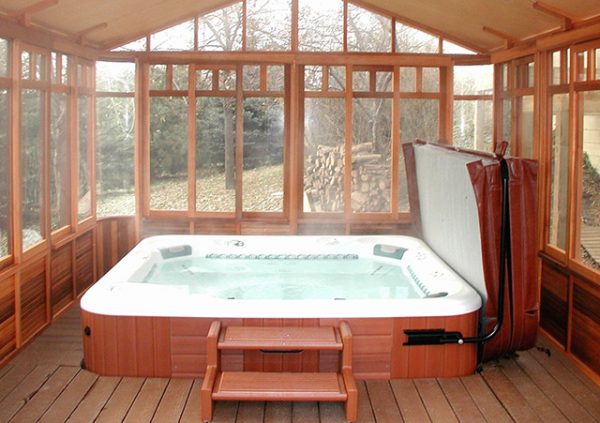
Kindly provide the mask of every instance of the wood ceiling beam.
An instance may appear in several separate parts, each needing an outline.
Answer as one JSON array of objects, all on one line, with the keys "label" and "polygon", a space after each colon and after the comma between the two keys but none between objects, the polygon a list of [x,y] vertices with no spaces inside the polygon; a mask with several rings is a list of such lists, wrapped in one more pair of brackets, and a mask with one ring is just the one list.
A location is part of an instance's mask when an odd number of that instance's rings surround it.
[{"label": "wood ceiling beam", "polygon": [[577,20],[577,18],[561,9],[547,4],[540,1],[535,1],[531,4],[533,8],[542,12],[546,14],[557,18],[562,21],[562,29],[566,31],[572,28],[573,22]]},{"label": "wood ceiling beam", "polygon": [[59,0],[41,0],[27,7],[18,10],[11,13],[10,16],[16,18],[22,25],[29,26],[31,23],[31,16],[34,14],[56,5],[59,3]]},{"label": "wood ceiling beam", "polygon": [[79,44],[82,44],[85,37],[89,34],[96,31],[104,29],[108,27],[108,23],[104,22],[102,23],[101,23],[85,29],[74,34],[75,39],[76,39]]},{"label": "wood ceiling beam", "polygon": [[482,29],[483,31],[495,36],[504,40],[506,49],[513,47],[517,42],[517,40],[513,37],[508,34],[505,33],[495,29],[488,26],[483,26]]}]

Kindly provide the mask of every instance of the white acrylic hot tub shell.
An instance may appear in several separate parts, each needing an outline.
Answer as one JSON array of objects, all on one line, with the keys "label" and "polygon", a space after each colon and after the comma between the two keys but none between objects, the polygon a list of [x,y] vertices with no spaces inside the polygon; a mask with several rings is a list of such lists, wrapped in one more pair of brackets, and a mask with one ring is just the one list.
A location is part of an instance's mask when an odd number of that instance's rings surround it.
[{"label": "white acrylic hot tub shell", "polygon": [[[225,236],[175,235],[153,237],[143,240],[103,277],[85,293],[81,300],[81,308],[91,313],[118,316],[141,316],[235,318],[330,318],[453,316],[466,314],[481,309],[481,299],[477,292],[448,267],[421,241],[415,238],[402,236]],[[162,260],[158,249],[181,245],[191,245],[193,255],[203,255],[211,253],[270,254],[357,254],[361,257],[371,257],[375,243],[398,246],[408,249],[402,260],[410,260],[411,265],[431,292],[448,292],[447,297],[435,298],[388,300],[235,300],[209,298],[189,293],[185,287],[158,285],[131,281],[141,281],[156,261]],[[396,259],[376,257],[378,260],[395,262]]]}]

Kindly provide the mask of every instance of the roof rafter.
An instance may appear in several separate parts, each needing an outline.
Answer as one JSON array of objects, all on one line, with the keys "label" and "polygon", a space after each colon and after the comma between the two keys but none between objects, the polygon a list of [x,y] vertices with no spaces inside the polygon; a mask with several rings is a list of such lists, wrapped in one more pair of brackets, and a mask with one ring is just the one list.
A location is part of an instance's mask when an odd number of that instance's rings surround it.
[{"label": "roof rafter", "polygon": [[493,35],[504,40],[505,42],[505,48],[510,48],[516,44],[518,40],[517,40],[513,37],[510,35],[496,29],[492,28],[488,26],[483,26],[482,29],[483,31]]},{"label": "roof rafter", "polygon": [[15,17],[21,23],[26,26],[29,26],[31,23],[31,16],[34,14],[56,5],[59,3],[59,0],[41,0],[31,5],[26,7],[15,11],[10,14],[10,16]]},{"label": "roof rafter", "polygon": [[571,29],[573,25],[573,22],[577,20],[576,17],[563,10],[540,1],[535,1],[531,4],[533,8],[542,12],[548,15],[561,19],[562,23],[562,29],[567,30]]}]

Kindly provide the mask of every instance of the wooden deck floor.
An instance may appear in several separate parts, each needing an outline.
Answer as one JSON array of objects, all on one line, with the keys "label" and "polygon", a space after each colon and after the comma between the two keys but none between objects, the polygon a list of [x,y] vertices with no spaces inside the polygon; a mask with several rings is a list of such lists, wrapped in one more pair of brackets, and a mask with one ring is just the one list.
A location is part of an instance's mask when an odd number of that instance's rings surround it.
[{"label": "wooden deck floor", "polygon": [[[396,380],[388,381],[359,381],[359,421],[383,423],[414,422],[555,422],[600,422],[600,387],[579,371],[562,354],[550,350],[547,341],[540,339],[541,348],[519,353],[517,357],[509,358],[485,365],[482,373],[464,378]],[[199,422],[199,395],[200,380],[176,379],[101,377],[81,369],[82,348],[78,307],[74,306],[5,367],[0,370],[0,422],[154,422]],[[224,402],[217,404],[213,421],[246,423],[257,422],[344,422],[344,413],[340,403],[246,403]]]}]

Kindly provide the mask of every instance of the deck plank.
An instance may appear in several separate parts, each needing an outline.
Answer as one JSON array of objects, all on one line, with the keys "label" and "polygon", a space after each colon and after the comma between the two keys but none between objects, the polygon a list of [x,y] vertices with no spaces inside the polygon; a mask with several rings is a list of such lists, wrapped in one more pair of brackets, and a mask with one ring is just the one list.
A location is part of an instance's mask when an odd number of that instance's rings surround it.
[{"label": "deck plank", "polygon": [[431,421],[415,385],[412,379],[397,379],[391,381],[391,385],[403,418],[405,422],[410,423],[412,422],[417,423],[427,422]]},{"label": "deck plank", "polygon": [[526,423],[535,422],[542,422],[534,410],[530,407],[526,398],[525,399],[514,385],[504,374],[500,368],[489,366],[481,374],[490,388],[503,405],[511,417],[517,422],[522,422]]},{"label": "deck plank", "polygon": [[145,381],[125,418],[124,422],[128,423],[147,422],[151,421],[157,409],[159,403],[166,389],[169,379],[159,378],[147,378]]},{"label": "deck plank", "polygon": [[292,423],[319,423],[319,408],[317,402],[297,402],[292,404]]},{"label": "deck plank", "polygon": [[33,361],[23,361],[18,364],[14,361],[8,364],[8,369],[0,379],[0,402],[36,368],[36,363]]},{"label": "deck plank", "polygon": [[13,422],[18,422],[27,423],[37,421],[47,410],[63,391],[80,369],[73,367],[59,367],[37,392],[13,418]]},{"label": "deck plank", "polygon": [[179,423],[196,423],[199,421],[201,413],[200,394],[200,388],[203,380],[198,379],[194,379],[183,410]]},{"label": "deck plank", "polygon": [[530,406],[538,415],[543,422],[564,423],[569,421],[562,413],[559,409],[531,379],[513,360],[507,360],[503,362],[503,372],[512,382],[523,396],[527,399]]},{"label": "deck plank", "polygon": [[122,421],[127,413],[140,390],[144,381],[144,378],[123,378],[118,385],[99,415],[96,421],[98,423],[109,423]]},{"label": "deck plank", "polygon": [[486,421],[475,403],[468,393],[466,389],[459,378],[439,378],[438,382],[446,398],[454,413],[460,422],[476,423],[479,422],[485,423]]},{"label": "deck plank", "polygon": [[531,378],[535,382],[539,389],[543,391],[560,410],[566,416],[573,422],[593,422],[597,420],[590,415],[572,395],[570,391],[566,389],[545,369],[526,351],[520,353],[519,357],[515,361]]},{"label": "deck plank", "polygon": [[52,375],[56,369],[56,366],[42,365],[36,367],[21,380],[15,388],[8,393],[0,403],[0,422],[7,422],[30,400]]},{"label": "deck plank", "polygon": [[[281,402],[278,401],[274,402],[266,402],[264,409],[264,423],[291,423],[292,417],[291,402]],[[240,403],[240,406],[244,403]],[[239,408],[238,411],[239,414]]]},{"label": "deck plank", "polygon": [[161,399],[152,421],[157,423],[164,422],[174,422],[179,421],[182,414],[193,383],[193,379],[170,379],[164,394]]},{"label": "deck plank", "polygon": [[243,401],[239,403],[236,421],[237,420],[249,423],[262,423],[264,418],[265,410],[265,403],[261,401]]},{"label": "deck plank", "polygon": [[235,423],[236,421],[239,403],[235,401],[217,401],[215,403],[212,423]]},{"label": "deck plank", "polygon": [[496,423],[507,423],[513,421],[506,410],[483,379],[481,375],[477,374],[460,378],[463,384],[474,402],[487,420]]},{"label": "deck plank", "polygon": [[585,381],[591,382],[589,378],[579,376],[585,376],[579,371],[573,371],[556,358],[559,354],[550,357],[534,348],[527,353],[541,365],[559,383],[593,416],[600,416],[600,386],[592,384],[581,383]]},{"label": "deck plank", "polygon": [[436,379],[415,379],[415,385],[432,422],[458,422],[458,420],[440,387]]},{"label": "deck plank", "polygon": [[375,423],[375,417],[371,406],[369,394],[366,386],[366,382],[362,380],[356,381],[358,393],[358,404],[357,423]]},{"label": "deck plank", "polygon": [[400,411],[398,407],[392,390],[389,381],[379,380],[370,380],[365,383],[368,391],[374,416],[378,423],[398,423],[403,421]]},{"label": "deck plank", "polygon": [[[550,355],[543,349],[532,349],[515,357],[484,364],[483,373],[460,378],[419,380],[406,379],[357,381],[359,396],[358,423],[386,423],[442,421],[475,422],[485,420],[492,423],[541,421],[563,423],[566,419],[575,422],[600,421],[600,388],[548,340],[541,336],[537,344],[549,349]],[[199,395],[201,379],[151,379],[124,377],[99,377],[79,368],[82,355],[79,309],[73,306],[0,371],[0,421],[38,421],[99,422],[120,422],[127,418],[137,422],[161,421],[198,422],[201,414]],[[345,421],[345,411],[342,403],[306,402],[235,402],[219,401],[215,403],[214,423],[287,423],[328,423]]]},{"label": "deck plank", "polygon": [[108,400],[115,390],[121,380],[119,377],[104,377],[100,376],[96,381],[92,387],[76,408],[67,421],[68,423],[87,422],[92,422],[99,416]]},{"label": "deck plank", "polygon": [[85,370],[79,370],[79,371],[48,410],[42,417],[42,421],[55,422],[65,422],[76,408],[96,381],[98,376]]}]

